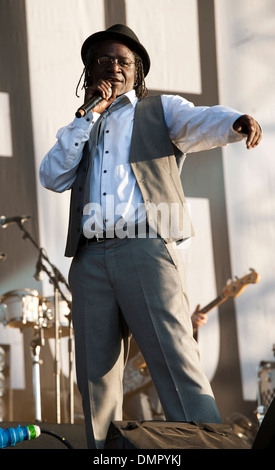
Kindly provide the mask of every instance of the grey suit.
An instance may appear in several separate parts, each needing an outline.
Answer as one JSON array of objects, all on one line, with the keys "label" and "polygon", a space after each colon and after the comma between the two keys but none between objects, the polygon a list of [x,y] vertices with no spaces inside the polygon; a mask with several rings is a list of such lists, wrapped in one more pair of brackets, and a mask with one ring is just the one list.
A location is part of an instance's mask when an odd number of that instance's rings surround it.
[{"label": "grey suit", "polygon": [[157,390],[167,420],[174,421],[220,422],[220,416],[208,381],[201,370],[197,343],[193,339],[188,301],[186,296],[184,266],[175,242],[194,234],[187,210],[179,174],[180,154],[172,147],[165,124],[160,97],[142,100],[137,106],[130,155],[130,163],[141,191],[145,204],[166,202],[169,207],[173,204],[179,204],[184,209],[180,211],[177,234],[172,230],[168,219],[162,227],[155,212],[147,212],[147,224],[156,229],[157,235],[121,239],[117,238],[78,247],[80,222],[79,209],[82,203],[82,193],[85,183],[86,160],[85,151],[72,192],[71,214],[66,255],[74,257],[70,272],[70,281],[73,297],[73,317],[76,346],[76,362],[78,381],[83,401],[89,447],[102,447],[110,421],[122,419],[122,401],[123,395],[122,382],[124,363],[127,352],[128,327],[133,334],[148,366]]}]

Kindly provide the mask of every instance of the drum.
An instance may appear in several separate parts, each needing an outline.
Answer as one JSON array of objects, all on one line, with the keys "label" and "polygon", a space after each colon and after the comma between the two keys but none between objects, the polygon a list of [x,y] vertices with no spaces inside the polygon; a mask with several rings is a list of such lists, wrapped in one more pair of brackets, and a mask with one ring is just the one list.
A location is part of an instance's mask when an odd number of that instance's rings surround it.
[{"label": "drum", "polygon": [[124,371],[123,392],[126,396],[128,393],[137,392],[150,383],[152,383],[151,375],[150,374],[141,352],[138,352],[137,355],[132,358],[128,359]]},{"label": "drum", "polygon": [[10,327],[23,329],[24,328],[33,327],[37,326],[38,322],[39,310],[39,294],[36,290],[26,289],[20,289],[16,290],[10,291],[2,295],[1,300],[2,311],[1,316],[4,324]]},{"label": "drum", "polygon": [[[39,319],[40,326],[44,328],[44,338],[55,338],[55,318],[54,301],[54,297],[46,297],[41,300],[40,305],[40,321]],[[69,320],[68,315],[70,314],[70,310],[66,301],[59,297],[58,303],[59,323],[59,333],[61,337],[69,336]]]},{"label": "drum", "polygon": [[0,304],[0,323],[4,323],[5,321],[6,316],[6,312],[5,305],[1,303]]},{"label": "drum", "polygon": [[268,362],[262,361],[258,369],[258,399],[259,405],[264,407],[265,411],[266,411],[274,397],[275,393],[275,362]]}]

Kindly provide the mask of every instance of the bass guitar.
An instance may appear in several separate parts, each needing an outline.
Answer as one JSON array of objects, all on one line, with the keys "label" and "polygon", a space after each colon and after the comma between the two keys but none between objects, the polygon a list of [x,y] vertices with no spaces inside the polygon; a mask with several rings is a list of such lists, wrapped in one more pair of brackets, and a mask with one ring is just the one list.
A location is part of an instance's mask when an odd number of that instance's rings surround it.
[{"label": "bass guitar", "polygon": [[[138,391],[148,384],[151,383],[152,379],[145,361],[140,351],[135,356],[127,361],[124,372],[124,381],[123,383],[124,395]],[[250,269],[250,273],[241,278],[235,277],[235,281],[229,280],[223,288],[221,294],[203,308],[198,311],[201,313],[207,313],[215,307],[217,307],[230,298],[234,298],[239,296],[249,284],[253,284],[258,282],[260,278],[259,274],[254,269]],[[195,340],[197,331],[194,329],[194,334]],[[133,343],[134,339],[132,339]]]}]

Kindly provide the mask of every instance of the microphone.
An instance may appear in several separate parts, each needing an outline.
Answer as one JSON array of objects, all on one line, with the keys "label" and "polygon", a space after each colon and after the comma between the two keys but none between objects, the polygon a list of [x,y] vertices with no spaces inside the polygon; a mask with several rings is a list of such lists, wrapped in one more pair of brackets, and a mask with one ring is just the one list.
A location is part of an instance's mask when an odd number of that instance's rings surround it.
[{"label": "microphone", "polygon": [[5,430],[0,428],[0,448],[8,447],[9,446],[13,446],[17,443],[26,440],[31,440],[40,436],[41,432],[40,428],[36,425],[29,425],[21,427],[19,426],[16,428],[8,428]]},{"label": "microphone", "polygon": [[76,117],[79,118],[84,117],[89,111],[93,109],[103,100],[102,96],[98,95],[93,97],[79,108],[75,114]]},{"label": "microphone", "polygon": [[1,225],[4,229],[5,228],[11,223],[23,223],[27,221],[27,220],[31,218],[31,216],[24,215],[22,216],[17,216],[9,218],[4,217],[6,216],[1,216],[0,219],[0,227]]}]

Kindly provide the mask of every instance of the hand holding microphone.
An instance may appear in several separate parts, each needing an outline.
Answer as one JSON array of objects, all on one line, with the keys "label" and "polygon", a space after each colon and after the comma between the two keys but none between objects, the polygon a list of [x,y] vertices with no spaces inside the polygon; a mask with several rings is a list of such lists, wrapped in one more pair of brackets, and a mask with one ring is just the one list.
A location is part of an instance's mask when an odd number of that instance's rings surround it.
[{"label": "hand holding microphone", "polygon": [[116,99],[117,93],[116,89],[112,90],[112,86],[110,82],[102,79],[95,85],[87,87],[85,94],[84,104],[79,108],[75,114],[78,119],[86,115],[91,110],[100,114]]}]

